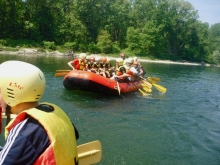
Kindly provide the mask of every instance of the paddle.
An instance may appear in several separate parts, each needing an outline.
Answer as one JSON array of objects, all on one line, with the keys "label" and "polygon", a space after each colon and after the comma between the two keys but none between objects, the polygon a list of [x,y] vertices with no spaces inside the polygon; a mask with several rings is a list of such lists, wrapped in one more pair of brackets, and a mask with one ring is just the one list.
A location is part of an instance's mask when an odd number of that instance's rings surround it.
[{"label": "paddle", "polygon": [[150,88],[143,87],[144,90],[149,93],[152,93],[152,89]]},{"label": "paddle", "polygon": [[142,79],[143,79],[144,84],[148,86],[150,88],[152,88],[152,84],[147,81],[146,79],[141,76],[139,77]]},{"label": "paddle", "polygon": [[56,73],[61,72],[70,72],[72,70],[56,70]]},{"label": "paddle", "polygon": [[56,72],[54,76],[57,77],[65,76],[68,72],[58,72],[57,74]]},{"label": "paddle", "polygon": [[152,88],[152,84],[144,80],[143,81],[143,85],[147,86],[148,88]]},{"label": "paddle", "polygon": [[143,84],[141,84],[142,87],[146,92],[151,93],[153,91],[151,90],[153,89],[149,88]]},{"label": "paddle", "polygon": [[160,82],[160,78],[152,77],[148,77],[147,80],[156,82]]},{"label": "paddle", "polygon": [[120,89],[118,81],[115,83],[117,83],[117,87],[119,95],[120,95]]},{"label": "paddle", "polygon": [[87,143],[77,146],[78,157],[79,165],[86,165],[93,164],[99,162],[100,162],[102,155],[102,147],[100,141],[97,140],[92,142]]},{"label": "paddle", "polygon": [[118,78],[116,76],[114,77],[117,84],[117,89],[120,96],[120,87],[118,82]]},{"label": "paddle", "polygon": [[138,89],[143,95],[144,96],[149,95],[140,89]]},{"label": "paddle", "polygon": [[65,75],[71,71],[72,70],[56,70],[55,77],[65,76]]},{"label": "paddle", "polygon": [[143,95],[144,96],[149,95],[143,91],[139,88],[133,83],[131,82],[133,86],[137,88]]},{"label": "paddle", "polygon": [[[158,78],[147,78],[148,82],[149,80],[151,84],[157,89],[163,93],[165,93],[167,89],[164,87],[160,85],[156,84],[155,85],[156,81],[161,80]],[[141,78],[145,80],[147,80],[142,77]],[[146,83],[146,81],[143,82]]]},{"label": "paddle", "polygon": [[156,84],[152,84],[154,87],[163,93],[165,93],[167,89],[164,87],[160,85]]}]

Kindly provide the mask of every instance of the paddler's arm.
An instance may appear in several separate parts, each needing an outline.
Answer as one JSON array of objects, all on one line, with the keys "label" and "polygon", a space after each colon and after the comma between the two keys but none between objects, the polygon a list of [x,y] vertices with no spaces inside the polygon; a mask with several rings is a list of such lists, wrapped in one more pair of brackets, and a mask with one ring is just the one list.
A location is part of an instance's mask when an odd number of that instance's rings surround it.
[{"label": "paddler's arm", "polygon": [[72,66],[72,61],[71,61],[67,63],[74,71],[75,69],[73,65]]}]

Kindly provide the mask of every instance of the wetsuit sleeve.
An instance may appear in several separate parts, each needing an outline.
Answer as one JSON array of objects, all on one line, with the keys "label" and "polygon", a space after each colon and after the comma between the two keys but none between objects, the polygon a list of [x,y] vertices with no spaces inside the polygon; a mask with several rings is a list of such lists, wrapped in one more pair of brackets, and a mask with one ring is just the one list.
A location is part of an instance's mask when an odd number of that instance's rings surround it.
[{"label": "wetsuit sleeve", "polygon": [[50,142],[47,134],[43,127],[39,124],[39,122],[32,118],[28,118],[16,125],[10,132],[6,140],[6,144],[5,145],[0,153],[0,164],[3,165],[18,165],[22,164],[27,165],[33,165],[36,160],[45,150],[50,144]]}]

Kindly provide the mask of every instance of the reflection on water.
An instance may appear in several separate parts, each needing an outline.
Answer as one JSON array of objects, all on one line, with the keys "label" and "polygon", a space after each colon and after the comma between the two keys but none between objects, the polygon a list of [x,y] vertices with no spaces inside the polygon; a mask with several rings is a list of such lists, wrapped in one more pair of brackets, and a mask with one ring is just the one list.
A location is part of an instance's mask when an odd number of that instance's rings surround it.
[{"label": "reflection on water", "polygon": [[[26,61],[34,64],[41,68],[44,72],[47,80],[46,90],[42,100],[55,103],[62,107],[79,130],[80,134],[79,144],[98,139],[102,142],[103,150],[103,156],[100,165],[137,164],[176,164],[180,165],[191,164],[217,165],[220,161],[220,131],[219,127],[220,123],[220,87],[218,83],[220,82],[220,69],[212,67],[171,65],[166,64],[142,63],[147,72],[147,76],[158,77],[162,80],[158,83],[167,88],[167,93],[163,94],[153,87],[153,95],[144,96],[138,91],[132,94],[115,97],[91,93],[84,91],[69,91],[65,89],[62,84],[63,77],[54,77],[55,71],[59,69],[68,69],[67,62],[71,59],[63,58],[34,58],[7,56],[1,56],[0,62],[10,59],[17,59]],[[3,137],[1,136],[1,144],[3,144]]]}]

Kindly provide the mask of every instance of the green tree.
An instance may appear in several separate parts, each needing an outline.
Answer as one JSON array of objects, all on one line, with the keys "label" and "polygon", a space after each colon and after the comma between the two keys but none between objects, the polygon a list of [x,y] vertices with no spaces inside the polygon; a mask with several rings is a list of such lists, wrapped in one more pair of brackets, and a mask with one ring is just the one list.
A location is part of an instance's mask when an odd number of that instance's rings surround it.
[{"label": "green tree", "polygon": [[213,59],[216,64],[218,64],[219,67],[220,65],[220,52],[217,50],[213,52]]},{"label": "green tree", "polygon": [[112,42],[110,34],[105,30],[102,30],[98,36],[97,48],[98,47],[101,51],[101,52],[109,54],[107,53],[111,53],[112,49]]},{"label": "green tree", "polygon": [[108,8],[108,15],[106,24],[104,25],[104,29],[108,30],[111,35],[113,43],[114,42],[118,42],[120,47],[123,48],[125,48],[126,47],[125,40],[127,30],[131,23],[130,24],[131,19],[130,15],[131,9],[131,5],[128,1],[124,0],[112,0],[110,5]]},{"label": "green tree", "polygon": [[219,50],[220,52],[220,23],[215,23],[217,24],[212,25],[209,30],[210,38],[210,48],[212,52],[216,50]]},{"label": "green tree", "polygon": [[19,39],[23,37],[22,33],[23,29],[24,22],[23,21],[23,2],[19,0],[1,0],[0,3],[0,9],[1,7],[0,14],[0,38],[4,38]]}]

